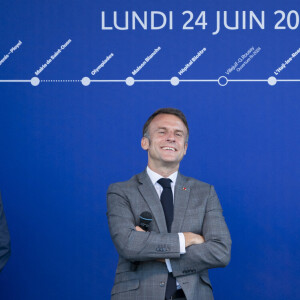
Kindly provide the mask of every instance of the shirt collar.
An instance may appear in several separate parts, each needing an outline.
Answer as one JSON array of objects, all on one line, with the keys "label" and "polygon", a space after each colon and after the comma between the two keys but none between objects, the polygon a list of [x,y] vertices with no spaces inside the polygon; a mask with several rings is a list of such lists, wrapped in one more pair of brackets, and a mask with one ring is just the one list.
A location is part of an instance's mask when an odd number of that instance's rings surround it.
[{"label": "shirt collar", "polygon": [[[147,173],[150,178],[152,183],[154,184],[152,185],[155,185],[159,179],[164,178],[164,177],[157,173],[153,171],[147,166],[147,170],[146,168]],[[178,173],[178,171],[175,172],[171,174],[171,175],[166,178],[168,178],[172,180],[172,183],[170,183],[175,185]]]}]

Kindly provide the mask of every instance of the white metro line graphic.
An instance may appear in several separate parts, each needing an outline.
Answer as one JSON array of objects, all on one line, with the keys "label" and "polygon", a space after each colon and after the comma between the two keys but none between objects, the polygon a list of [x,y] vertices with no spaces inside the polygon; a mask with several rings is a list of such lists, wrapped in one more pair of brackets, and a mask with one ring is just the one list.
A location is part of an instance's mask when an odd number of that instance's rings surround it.
[{"label": "white metro line graphic", "polygon": [[28,80],[0,80],[0,83],[31,83],[32,86],[37,86],[41,83],[80,83],[84,86],[88,86],[92,83],[124,83],[128,85],[128,86],[132,86],[136,83],[165,83],[171,83],[171,85],[176,86],[180,83],[217,83],[221,86],[226,86],[228,83],[233,82],[247,83],[248,82],[265,82],[272,86],[276,85],[278,81],[279,82],[300,82],[300,79],[277,79],[276,77],[272,76],[267,79],[229,79],[224,76],[222,76],[217,79],[180,79],[177,77],[173,77],[170,79],[135,79],[132,77],[128,77],[125,79],[111,79],[93,80],[88,77],[84,77],[80,80],[41,80],[37,77],[34,77]]}]

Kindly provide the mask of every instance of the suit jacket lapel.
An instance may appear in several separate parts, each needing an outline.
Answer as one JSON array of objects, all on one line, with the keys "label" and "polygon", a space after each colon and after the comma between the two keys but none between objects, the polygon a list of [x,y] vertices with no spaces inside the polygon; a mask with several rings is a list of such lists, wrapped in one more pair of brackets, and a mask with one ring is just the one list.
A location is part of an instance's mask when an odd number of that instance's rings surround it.
[{"label": "suit jacket lapel", "polygon": [[186,178],[178,172],[174,193],[174,220],[172,224],[172,227],[171,232],[181,232],[181,229],[188,204],[189,196],[190,192],[190,188],[187,183]]},{"label": "suit jacket lapel", "polygon": [[138,179],[141,184],[137,187],[145,200],[148,204],[152,213],[152,215],[156,222],[160,232],[165,233],[169,232],[167,230],[165,218],[162,206],[159,198],[154,186],[153,185],[146,171],[145,169],[145,171],[139,174],[138,175]]}]

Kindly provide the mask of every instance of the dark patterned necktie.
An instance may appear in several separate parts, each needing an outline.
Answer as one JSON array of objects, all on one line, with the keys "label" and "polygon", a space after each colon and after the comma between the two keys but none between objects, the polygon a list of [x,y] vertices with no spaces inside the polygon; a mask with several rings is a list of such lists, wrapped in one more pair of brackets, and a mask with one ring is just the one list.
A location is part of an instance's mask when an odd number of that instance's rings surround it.
[{"label": "dark patterned necktie", "polygon": [[[173,199],[173,195],[171,187],[171,179],[166,178],[162,178],[157,181],[163,188],[163,190],[160,199],[161,199],[161,203],[164,211],[168,232],[171,232],[171,226],[173,221],[174,211]],[[176,284],[176,280],[172,274],[173,273],[168,273],[168,279],[166,289],[166,299],[170,299],[172,295],[176,292],[177,288]]]}]

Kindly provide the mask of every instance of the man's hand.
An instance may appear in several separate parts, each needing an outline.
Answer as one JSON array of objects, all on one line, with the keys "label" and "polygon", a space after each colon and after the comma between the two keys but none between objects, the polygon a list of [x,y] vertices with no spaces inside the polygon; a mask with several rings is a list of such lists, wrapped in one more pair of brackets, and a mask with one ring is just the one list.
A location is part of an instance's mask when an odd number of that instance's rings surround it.
[{"label": "man's hand", "polygon": [[145,229],[144,231],[141,227],[137,226],[134,228],[136,228],[136,232],[137,231],[145,232]]},{"label": "man's hand", "polygon": [[204,243],[204,239],[203,236],[190,232],[185,232],[184,234],[183,232],[185,239],[185,246],[186,248],[192,245],[196,244],[200,244]]}]

